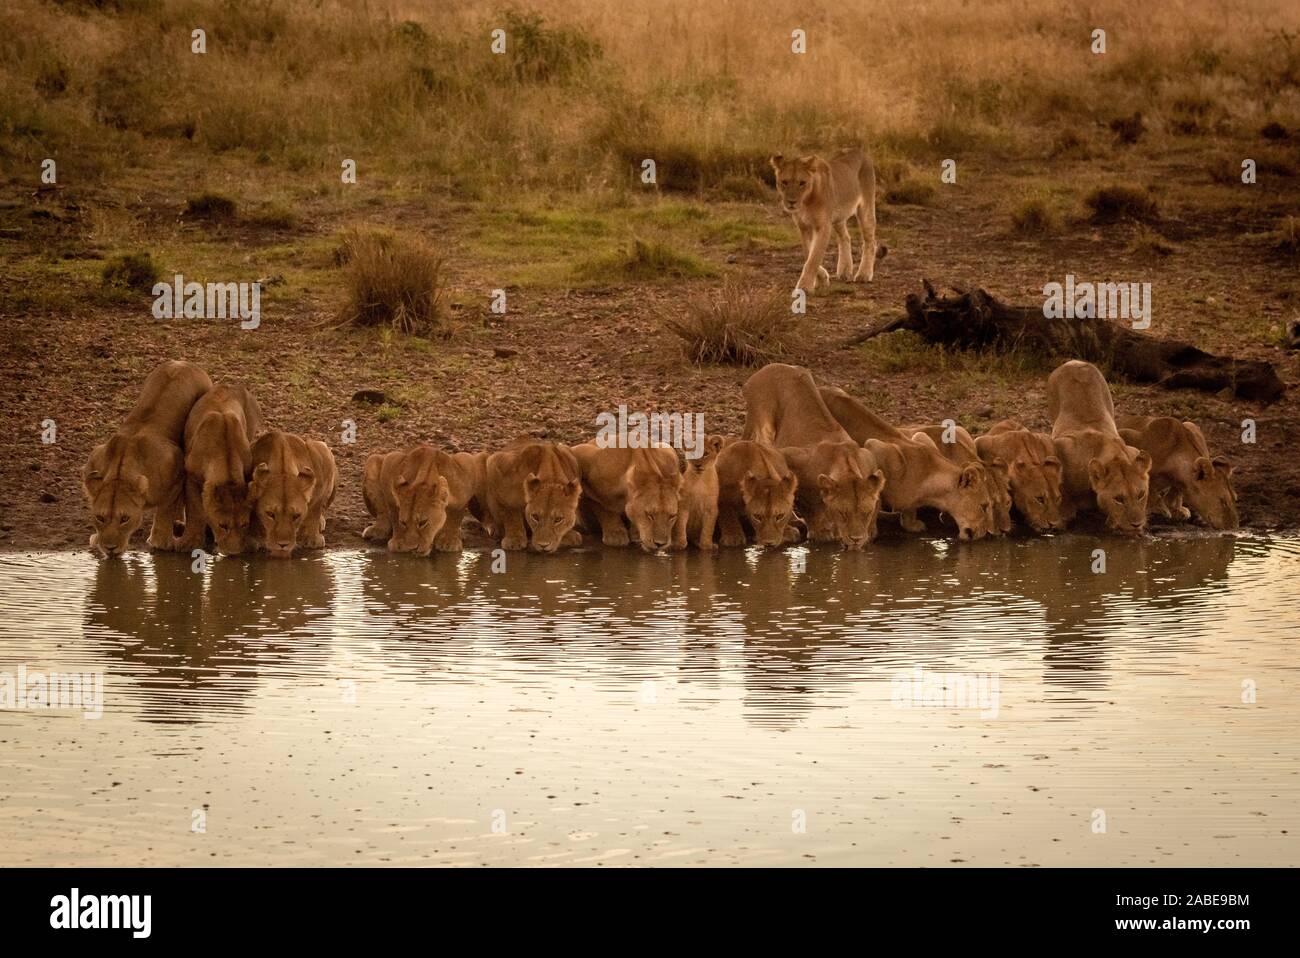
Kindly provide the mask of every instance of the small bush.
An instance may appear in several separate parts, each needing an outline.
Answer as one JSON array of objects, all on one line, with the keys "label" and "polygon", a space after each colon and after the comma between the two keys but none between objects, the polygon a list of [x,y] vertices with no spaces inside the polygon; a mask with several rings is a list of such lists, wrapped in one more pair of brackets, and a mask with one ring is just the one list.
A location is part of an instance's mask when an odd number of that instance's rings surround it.
[{"label": "small bush", "polygon": [[234,200],[222,194],[206,191],[188,198],[183,213],[186,218],[198,219],[214,221],[226,221],[234,219],[237,211],[237,205]]},{"label": "small bush", "polygon": [[576,267],[574,272],[575,278],[594,281],[615,280],[646,281],[667,278],[685,279],[711,276],[714,272],[712,268],[694,256],[676,252],[663,242],[648,242],[637,239],[627,248],[587,260]]},{"label": "small bush", "polygon": [[934,197],[935,189],[933,185],[916,179],[903,181],[886,191],[885,198],[886,202],[892,205],[928,205]]},{"label": "small bush", "polygon": [[447,336],[451,333],[443,256],[429,243],[421,239],[367,231],[355,231],[347,236],[335,257],[345,268],[347,297],[339,318],[340,325],[383,326],[406,334]]},{"label": "small bush", "polygon": [[1262,137],[1269,140],[1284,140],[1288,138],[1289,134],[1287,128],[1277,121],[1270,121],[1262,127],[1259,132]]},{"label": "small bush", "polygon": [[150,293],[154,284],[159,281],[160,274],[148,251],[142,251],[115,255],[106,261],[101,270],[101,285],[108,289]]},{"label": "small bush", "polygon": [[694,363],[754,365],[771,360],[785,353],[785,343],[796,323],[784,295],[727,281],[717,292],[689,301],[684,319],[665,321],[666,328],[681,338],[686,356]]},{"label": "small bush", "polygon": [[1011,213],[1013,232],[1024,235],[1041,235],[1055,232],[1058,226],[1056,214],[1043,199],[1033,198],[1025,201]]},{"label": "small bush", "polygon": [[1157,202],[1147,192],[1132,187],[1121,185],[1112,185],[1094,190],[1084,200],[1085,206],[1090,210],[1091,220],[1095,223],[1112,223],[1125,220],[1146,221],[1155,219],[1158,214]]},{"label": "small bush", "polygon": [[567,81],[583,73],[602,53],[600,44],[579,28],[566,26],[548,27],[540,14],[512,9],[504,12],[504,28],[507,38],[506,54],[510,59],[515,79],[521,83],[546,83]]}]

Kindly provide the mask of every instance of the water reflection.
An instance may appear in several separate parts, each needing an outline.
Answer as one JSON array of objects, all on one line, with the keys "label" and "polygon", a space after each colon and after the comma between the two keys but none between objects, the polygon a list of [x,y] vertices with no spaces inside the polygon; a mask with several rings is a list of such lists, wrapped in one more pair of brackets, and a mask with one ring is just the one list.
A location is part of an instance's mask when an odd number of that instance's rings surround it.
[{"label": "water reflection", "polygon": [[[1068,536],[958,544],[940,540],[891,539],[856,554],[831,549],[747,550],[648,556],[633,551],[589,548],[551,556],[511,555],[505,572],[495,573],[490,552],[417,559],[383,552],[335,553],[287,562],[222,558],[200,575],[183,556],[137,554],[122,560],[90,563],[88,582],[79,588],[75,575],[39,576],[14,556],[0,560],[5,573],[22,571],[36,591],[26,595],[14,575],[6,575],[6,606],[82,604],[84,633],[136,690],[145,720],[187,722],[246,708],[261,675],[315,681],[342,644],[355,665],[409,683],[437,680],[547,682],[566,675],[624,689],[646,681],[680,682],[701,690],[739,687],[748,720],[780,728],[798,722],[812,709],[840,704],[862,681],[884,682],[903,668],[979,669],[981,661],[1012,657],[1018,668],[1037,668],[1042,686],[1093,696],[1106,688],[1115,656],[1143,655],[1149,660],[1198,647],[1231,607],[1228,575],[1239,549],[1257,557],[1269,547],[1257,541],[1218,537],[1165,538],[1120,542]],[[40,557],[47,566],[88,560],[70,555]],[[1093,572],[1094,548],[1106,547],[1105,572]]]}]

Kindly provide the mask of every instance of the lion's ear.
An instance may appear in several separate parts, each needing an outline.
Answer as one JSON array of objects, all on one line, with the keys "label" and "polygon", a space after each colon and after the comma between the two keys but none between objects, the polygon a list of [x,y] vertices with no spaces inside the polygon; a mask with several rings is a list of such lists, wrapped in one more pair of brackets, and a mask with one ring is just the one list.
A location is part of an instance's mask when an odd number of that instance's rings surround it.
[{"label": "lion's ear", "polygon": [[438,482],[436,495],[439,501],[444,504],[449,500],[450,494],[449,484],[445,476],[440,476]]},{"label": "lion's ear", "polygon": [[799,163],[809,168],[813,167],[817,158],[816,155],[811,154],[802,156],[797,159]]},{"label": "lion's ear", "polygon": [[540,479],[536,473],[530,473],[526,479],[524,484],[526,493],[530,496],[535,494],[541,483]]},{"label": "lion's ear", "polygon": [[399,476],[394,483],[395,488],[401,488],[406,486],[410,483],[406,476]]},{"label": "lion's ear", "polygon": [[264,462],[258,464],[254,469],[251,481],[249,485],[247,494],[250,501],[259,499],[265,490],[265,487],[270,474],[270,469],[268,464]]},{"label": "lion's ear", "polygon": [[565,483],[564,490],[565,494],[571,496],[578,494],[580,490],[579,480],[576,477]]},{"label": "lion's ear", "polygon": [[140,475],[137,479],[135,485],[140,496],[146,500],[148,499],[149,482],[148,477],[144,475]]},{"label": "lion's ear", "polygon": [[779,170],[780,165],[784,159],[783,154],[779,153],[771,156],[769,161],[774,170]]}]

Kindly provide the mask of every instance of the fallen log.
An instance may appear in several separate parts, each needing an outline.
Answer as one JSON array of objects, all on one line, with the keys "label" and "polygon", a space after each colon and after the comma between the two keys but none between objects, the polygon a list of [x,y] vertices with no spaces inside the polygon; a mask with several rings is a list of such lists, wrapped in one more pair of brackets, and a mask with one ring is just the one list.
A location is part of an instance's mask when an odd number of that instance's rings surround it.
[{"label": "fallen log", "polygon": [[1049,356],[1099,363],[1114,373],[1133,381],[1154,383],[1167,388],[1186,388],[1215,392],[1226,389],[1247,400],[1269,403],[1281,396],[1286,387],[1269,363],[1212,355],[1186,342],[1147,335],[1109,321],[1092,318],[1045,317],[1042,306],[1022,307],[1003,303],[982,289],[954,289],[954,295],[939,296],[929,281],[924,279],[925,296],[908,294],[905,314],[850,339],[844,345],[856,345],[887,332],[903,329],[915,331],[928,341],[959,349],[982,350],[1025,349]]}]

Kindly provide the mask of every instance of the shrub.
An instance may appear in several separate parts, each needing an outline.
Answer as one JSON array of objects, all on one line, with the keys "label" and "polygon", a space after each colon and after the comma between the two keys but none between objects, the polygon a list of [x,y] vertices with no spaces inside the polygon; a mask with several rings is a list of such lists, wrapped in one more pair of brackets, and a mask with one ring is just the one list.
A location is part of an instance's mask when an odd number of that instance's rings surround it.
[{"label": "shrub", "polygon": [[666,328],[681,338],[686,356],[694,363],[753,365],[770,360],[785,353],[785,343],[796,322],[783,295],[727,281],[714,293],[698,297],[689,302],[683,319],[665,321]]},{"label": "shrub", "polygon": [[425,240],[372,231],[354,231],[345,238],[336,258],[345,268],[347,298],[340,314],[339,324],[386,327],[406,334],[447,336],[451,333],[443,255]]},{"label": "shrub", "polygon": [[103,287],[110,289],[150,293],[154,284],[158,282],[160,274],[148,251],[141,251],[115,255],[106,261],[101,270],[101,283]]},{"label": "shrub", "polygon": [[234,219],[237,211],[237,205],[234,200],[222,194],[206,191],[188,198],[183,212],[184,216],[188,218],[218,221],[224,221]]},{"label": "shrub", "polygon": [[579,28],[566,26],[548,27],[539,13],[509,9],[503,14],[507,43],[507,55],[510,59],[515,80],[522,83],[540,83],[563,82],[581,74],[602,54],[600,44]]},{"label": "shrub", "polygon": [[1158,213],[1156,201],[1145,191],[1123,185],[1111,185],[1093,190],[1084,200],[1086,206],[1091,212],[1091,218],[1094,223],[1111,223],[1125,220],[1146,221],[1155,219]]},{"label": "shrub", "polygon": [[1054,232],[1058,225],[1056,214],[1044,200],[1039,198],[1032,198],[1025,201],[1010,214],[1014,232],[1025,235],[1040,235]]}]

